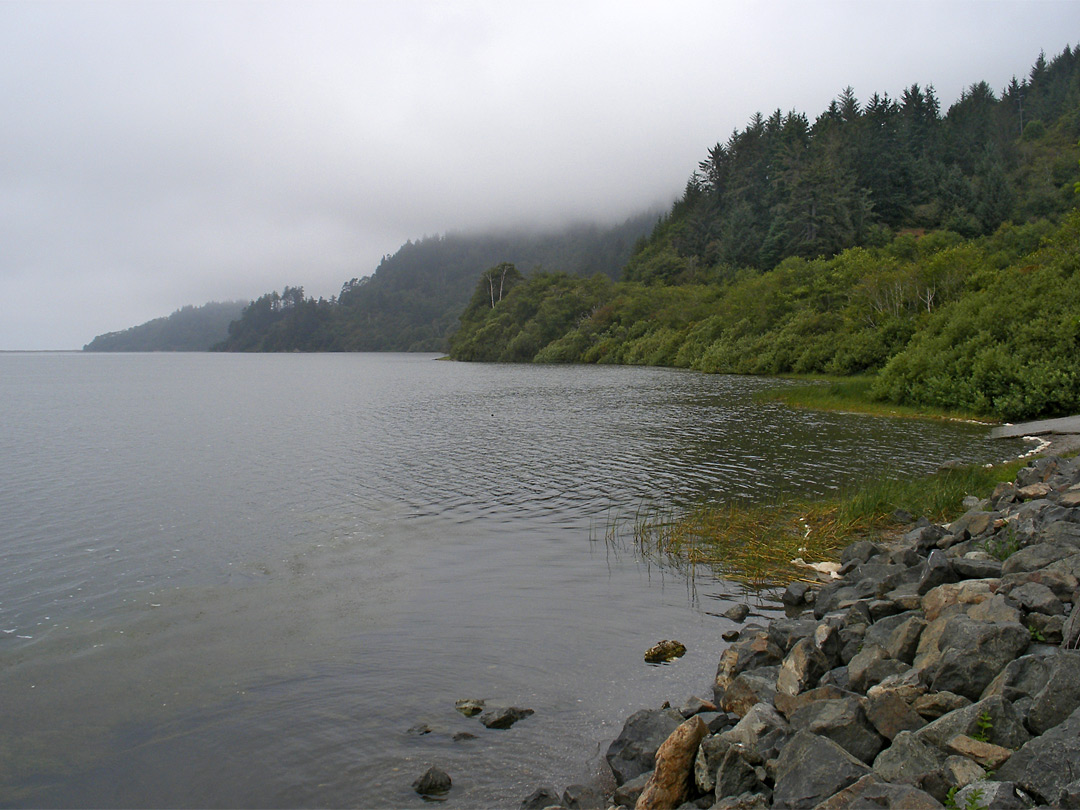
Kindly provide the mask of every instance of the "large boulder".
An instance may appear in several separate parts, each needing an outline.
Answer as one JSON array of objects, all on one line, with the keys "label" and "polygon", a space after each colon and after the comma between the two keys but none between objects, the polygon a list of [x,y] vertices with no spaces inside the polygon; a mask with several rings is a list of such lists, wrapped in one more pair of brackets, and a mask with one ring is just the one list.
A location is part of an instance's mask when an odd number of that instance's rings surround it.
[{"label": "large boulder", "polygon": [[700,742],[708,733],[707,727],[700,717],[694,716],[679,725],[657,750],[653,774],[646,784],[635,805],[636,810],[674,810],[682,804],[690,794],[693,786],[693,764]]},{"label": "large boulder", "polygon": [[1070,784],[1077,779],[1077,764],[1080,760],[1080,709],[1077,709],[1064,721],[1040,736],[1029,741],[1000,768],[995,777],[1004,782],[1013,782],[1036,798],[1041,803],[1057,807],[1065,804],[1063,795]]},{"label": "large boulder", "polygon": [[642,773],[654,770],[656,752],[660,746],[684,720],[679,713],[669,709],[658,710],[644,709],[630,715],[619,735],[610,745],[606,754],[606,759],[613,773],[617,784],[621,785]]},{"label": "large boulder", "polygon": [[883,746],[883,740],[870,723],[858,699],[853,696],[835,700],[821,700],[810,703],[796,711],[790,717],[791,727],[797,731],[805,730],[832,740],[858,759],[866,763],[871,763]]},{"label": "large boulder", "polygon": [[902,731],[914,731],[926,725],[926,721],[906,702],[896,692],[884,691],[868,697],[866,713],[868,719],[879,734],[889,740],[893,739]]},{"label": "large boulder", "polygon": [[815,806],[814,810],[862,810],[866,808],[893,810],[939,810],[943,807],[933,796],[910,785],[902,784],[891,784],[872,773],[864,776],[852,784]]},{"label": "large boulder", "polygon": [[934,666],[931,687],[936,690],[950,691],[976,700],[985,688],[1007,664],[1025,651],[1031,640],[1028,630],[1020,624],[981,622],[962,614],[949,619],[938,641],[941,657]]},{"label": "large boulder", "polygon": [[781,664],[776,683],[776,691],[793,696],[815,685],[820,677],[830,668],[830,662],[823,652],[818,648],[812,636],[799,639],[793,646]]},{"label": "large boulder", "polygon": [[870,768],[854,757],[833,741],[804,730],[797,733],[784,748],[777,761],[773,803],[774,808],[797,810],[814,806],[871,772]]},{"label": "large boulder", "polygon": [[1080,705],[1080,651],[1063,651],[1047,659],[1047,680],[1045,686],[1036,693],[1027,713],[1028,726],[1036,734],[1043,734],[1071,715]]},{"label": "large boulder", "polygon": [[745,671],[737,675],[725,691],[720,701],[720,709],[743,717],[755,703],[770,702],[775,698],[779,668],[774,665]]},{"label": "large boulder", "polygon": [[753,765],[761,764],[774,757],[787,741],[792,732],[788,723],[771,704],[758,703],[730,730],[723,732],[720,736],[733,745],[741,746],[745,758]]},{"label": "large boulder", "polygon": [[1022,715],[1011,703],[1000,696],[993,696],[946,714],[915,732],[918,739],[945,750],[952,739],[958,735],[987,736],[989,742],[1014,750],[1018,749],[1031,738],[1025,727]]},{"label": "large boulder", "polygon": [[713,689],[716,703],[720,702],[724,693],[739,673],[752,669],[780,664],[784,656],[783,651],[770,640],[768,631],[759,627],[747,626],[740,635],[739,641],[733,643],[722,653],[718,665]]},{"label": "large boulder", "polygon": [[943,767],[947,757],[946,753],[935,745],[919,738],[912,731],[902,731],[894,739],[891,746],[879,753],[873,764],[873,770],[880,777],[891,783],[920,784],[925,774],[938,771]]}]

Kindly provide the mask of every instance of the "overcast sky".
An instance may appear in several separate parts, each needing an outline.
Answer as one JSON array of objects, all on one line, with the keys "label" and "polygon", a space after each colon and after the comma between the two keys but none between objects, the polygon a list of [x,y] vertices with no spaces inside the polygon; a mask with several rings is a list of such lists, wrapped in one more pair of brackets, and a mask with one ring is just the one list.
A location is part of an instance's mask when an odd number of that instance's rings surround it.
[{"label": "overcast sky", "polygon": [[349,278],[373,273],[381,256],[422,235],[510,226],[548,226],[584,219],[612,222],[676,197],[708,147],[744,126],[753,112],[798,109],[813,118],[849,83],[862,101],[876,91],[898,96],[910,83],[933,84],[945,110],[969,84],[984,79],[999,91],[1013,75],[1025,77],[1041,49],[1051,56],[1080,41],[1080,2],[810,2],[593,2],[178,2],[7,2],[0,11],[0,349],[77,349],[100,333],[129,327],[192,303],[253,297],[291,283],[328,298]]}]

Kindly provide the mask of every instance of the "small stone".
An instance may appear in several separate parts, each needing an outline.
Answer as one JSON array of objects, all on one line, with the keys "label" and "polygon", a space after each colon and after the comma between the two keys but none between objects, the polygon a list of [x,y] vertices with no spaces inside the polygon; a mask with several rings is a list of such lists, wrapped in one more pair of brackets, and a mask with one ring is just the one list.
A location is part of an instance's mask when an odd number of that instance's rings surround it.
[{"label": "small stone", "polygon": [[455,741],[464,741],[469,740],[476,739],[476,735],[469,732],[458,732],[452,735],[452,739]]},{"label": "small stone", "polygon": [[742,623],[750,615],[750,609],[748,605],[744,604],[737,604],[725,611],[723,615],[727,618],[737,623]]},{"label": "small stone", "polygon": [[644,656],[644,660],[649,663],[662,663],[669,662],[675,659],[683,656],[686,652],[686,647],[680,642],[673,640],[663,640],[647,650]]},{"label": "small stone", "polygon": [[917,698],[912,705],[916,712],[927,719],[932,720],[939,718],[953,711],[969,706],[972,702],[967,698],[960,695],[945,691],[924,694]]},{"label": "small stone", "polygon": [[427,723],[419,723],[407,729],[406,733],[415,736],[422,736],[431,733],[433,729]]},{"label": "small stone", "polygon": [[603,796],[596,788],[585,785],[575,784],[567,787],[562,798],[563,805],[569,810],[604,810],[607,806]]},{"label": "small stone", "polygon": [[536,790],[525,799],[521,803],[519,810],[544,810],[544,808],[558,805],[561,801],[559,795],[552,789],[548,787],[543,787]]},{"label": "small stone", "polygon": [[413,782],[412,786],[417,793],[423,795],[436,795],[448,792],[452,786],[452,781],[449,775],[440,769],[433,766]]},{"label": "small stone", "polygon": [[721,636],[722,640],[726,642],[734,642],[738,640],[740,636],[740,632],[737,630],[729,630],[722,633]]},{"label": "small stone", "polygon": [[781,597],[783,604],[791,606],[797,606],[803,604],[810,589],[809,583],[799,581],[794,581],[787,586]]},{"label": "small stone", "polygon": [[472,717],[479,713],[483,710],[485,703],[483,699],[461,699],[456,701],[455,705],[455,709],[466,717]]}]

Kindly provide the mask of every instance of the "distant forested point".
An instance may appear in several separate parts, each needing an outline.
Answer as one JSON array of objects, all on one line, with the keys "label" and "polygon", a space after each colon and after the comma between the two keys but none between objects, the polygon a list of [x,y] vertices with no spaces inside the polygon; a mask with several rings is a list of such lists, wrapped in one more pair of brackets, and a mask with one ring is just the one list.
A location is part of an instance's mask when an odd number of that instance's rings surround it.
[{"label": "distant forested point", "polygon": [[83,351],[136,351],[140,352],[163,351],[206,351],[227,337],[229,324],[238,318],[246,305],[242,300],[241,301],[211,302],[201,306],[186,305],[169,315],[123,330],[99,335],[83,347]]},{"label": "distant forested point", "polygon": [[1080,49],[1068,48],[1049,61],[1041,54],[1026,79],[1012,81],[998,96],[984,81],[971,85],[943,116],[933,88],[912,85],[897,100],[876,93],[863,105],[848,87],[812,124],[802,113],[755,115],[745,129],[711,148],[682,194],[647,239],[640,240],[620,282],[532,272],[499,301],[483,303],[483,277],[451,340],[451,357],[466,360],[650,364],[732,373],[771,374],[794,372],[876,376],[872,392],[882,400],[1018,418],[1080,411],[1080,213],[1076,213],[1080,125]]},{"label": "distant forested point", "polygon": [[618,278],[638,241],[647,236],[659,218],[659,211],[639,214],[616,226],[578,225],[555,231],[531,233],[473,234],[445,234],[408,242],[395,253],[384,257],[371,277],[349,279],[331,299],[305,297],[303,286],[288,286],[283,290],[270,292],[250,303],[216,348],[223,351],[446,351],[448,333],[456,327],[480,271],[505,261],[527,270],[554,268],[580,276],[604,275]]}]

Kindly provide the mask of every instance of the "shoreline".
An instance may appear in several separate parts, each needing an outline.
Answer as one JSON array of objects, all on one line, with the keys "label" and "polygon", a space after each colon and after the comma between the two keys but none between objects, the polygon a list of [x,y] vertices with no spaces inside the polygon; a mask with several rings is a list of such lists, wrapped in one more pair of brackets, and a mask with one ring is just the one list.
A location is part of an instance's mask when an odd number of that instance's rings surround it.
[{"label": "shoreline", "polygon": [[[745,624],[722,649],[711,701],[690,697],[679,712],[666,706],[634,713],[607,750],[608,790],[600,792],[606,773],[593,786],[571,785],[563,795],[541,788],[521,803],[522,810],[633,807],[644,810],[684,806],[725,810],[752,808],[945,807],[971,801],[992,807],[1031,807],[1038,803],[1080,808],[1080,781],[1065,783],[1039,763],[1080,756],[1080,654],[1073,639],[1080,632],[1080,531],[1080,460],[1061,457],[1080,450],[1080,433],[1035,436],[1041,443],[1016,478],[949,523],[916,522],[894,542],[859,540],[842,550],[839,578],[789,585],[783,595],[788,617],[764,624]],[[1006,653],[989,662],[977,658],[983,635],[996,633],[1004,626]]]}]

